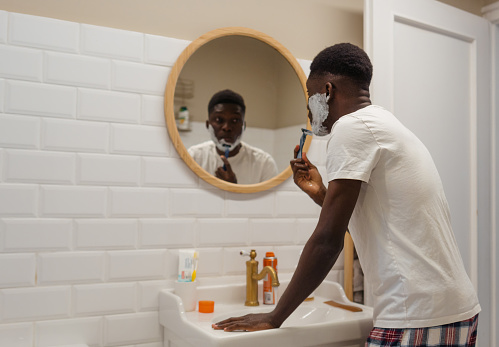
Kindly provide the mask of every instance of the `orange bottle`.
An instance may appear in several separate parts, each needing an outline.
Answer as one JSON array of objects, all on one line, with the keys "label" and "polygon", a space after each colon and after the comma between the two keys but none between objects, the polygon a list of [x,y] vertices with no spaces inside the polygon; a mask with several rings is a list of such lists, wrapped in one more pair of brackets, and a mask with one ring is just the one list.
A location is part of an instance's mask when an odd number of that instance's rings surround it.
[{"label": "orange bottle", "polygon": [[[276,292],[277,288],[272,287],[270,275],[267,274],[263,282],[263,303],[270,305],[276,304],[277,294]],[[266,255],[263,260],[263,266],[269,266],[273,267],[277,274],[277,259],[273,252],[266,252]]]}]

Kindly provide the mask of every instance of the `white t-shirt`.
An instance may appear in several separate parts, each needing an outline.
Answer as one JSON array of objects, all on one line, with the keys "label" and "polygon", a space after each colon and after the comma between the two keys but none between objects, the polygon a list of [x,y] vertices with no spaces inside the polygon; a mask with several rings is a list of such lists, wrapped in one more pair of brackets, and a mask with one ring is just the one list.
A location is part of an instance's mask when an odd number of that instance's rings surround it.
[{"label": "white t-shirt", "polygon": [[379,106],[369,106],[342,117],[333,126],[327,149],[327,181],[338,179],[353,179],[362,181],[361,189],[349,226],[367,282],[371,287],[374,298],[374,326],[382,328],[410,328],[427,327],[446,324],[471,318],[480,311],[477,295],[466,273],[451,226],[449,209],[440,178],[430,154],[421,141],[389,112]]},{"label": "white t-shirt", "polygon": [[[260,149],[251,146],[241,141],[241,148],[237,155],[228,158],[231,167],[236,176],[238,184],[253,184],[265,181],[277,175],[277,166],[272,156]],[[223,162],[216,150],[214,142],[210,140],[200,144],[192,146],[188,149],[189,153],[196,162],[205,170],[214,176],[217,168],[223,166]]]}]

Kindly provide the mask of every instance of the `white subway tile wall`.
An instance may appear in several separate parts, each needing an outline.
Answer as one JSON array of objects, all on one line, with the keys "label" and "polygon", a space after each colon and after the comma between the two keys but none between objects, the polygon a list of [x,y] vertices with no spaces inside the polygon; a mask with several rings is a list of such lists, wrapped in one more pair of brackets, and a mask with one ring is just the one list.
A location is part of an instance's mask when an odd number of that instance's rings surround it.
[{"label": "white subway tile wall", "polygon": [[50,347],[57,346],[74,345],[76,341],[84,341],[89,346],[102,346],[103,326],[103,318],[99,317],[93,317],[91,318],[75,318],[60,320],[54,320],[37,322],[35,325],[36,337],[36,346],[41,347]]},{"label": "white subway tile wall", "polygon": [[4,112],[4,105],[5,95],[4,97],[5,91],[5,80],[1,79],[0,80],[0,113],[3,112]]},{"label": "white subway tile wall", "polygon": [[190,41],[182,40],[178,39],[159,36],[145,34],[145,60],[147,63],[167,66],[173,66],[177,58],[180,54],[190,43]]},{"label": "white subway tile wall", "polygon": [[[162,347],[162,330],[158,321],[158,292],[172,287],[178,271],[178,248],[196,248],[199,252],[198,279],[200,283],[215,283],[220,280],[244,281],[246,257],[239,255],[240,250],[256,249],[260,262],[267,251],[275,251],[281,272],[292,272],[305,242],[314,230],[320,209],[289,180],[268,191],[255,194],[235,194],[216,189],[197,177],[178,156],[165,129],[163,95],[168,75],[177,57],[190,41],[8,12],[0,12],[0,346],[39,347],[85,343],[93,347]],[[312,141],[309,156],[323,174],[325,169],[325,139]],[[341,280],[342,268],[338,266],[328,275],[330,279]],[[311,61],[304,60],[299,62],[306,71]]]},{"label": "white subway tile wall", "polygon": [[77,315],[93,315],[119,313],[130,313],[136,311],[137,285],[134,283],[111,283],[107,284],[77,285],[73,287],[74,313]]},{"label": "white subway tile wall", "polygon": [[51,52],[45,52],[44,57],[44,82],[48,83],[91,87],[101,89],[109,89],[111,76],[111,61],[107,59],[98,58],[81,55]]},{"label": "white subway tile wall", "polygon": [[33,323],[17,323],[13,324],[0,324],[0,346],[33,347],[33,336],[34,332]]},{"label": "white subway tile wall", "polygon": [[121,187],[117,188],[109,188],[110,194],[110,205],[109,214],[113,217],[128,217],[132,216],[139,217],[166,217],[167,213],[167,190],[160,188],[126,188]]},{"label": "white subway tile wall", "polygon": [[196,188],[198,185],[198,177],[185,165],[181,159],[175,158],[166,158],[146,157],[142,159],[143,175],[143,185],[146,186],[171,187],[187,187]]},{"label": "white subway tile wall", "polygon": [[163,95],[170,68],[165,67],[120,61],[113,61],[113,89],[123,91],[157,95]]},{"label": "white subway tile wall", "polygon": [[156,280],[165,278],[166,274],[165,267],[166,250],[136,250],[134,251],[112,251],[108,252],[108,269],[107,269],[109,281],[118,281],[144,279],[152,279]]},{"label": "white subway tile wall", "polygon": [[14,13],[9,13],[9,42],[14,45],[40,48],[53,50],[70,52],[74,53],[78,52],[78,46],[79,26],[77,23],[40,17]]},{"label": "white subway tile wall", "polygon": [[74,240],[75,249],[85,249],[89,250],[96,249],[135,249],[137,242],[137,222],[135,219],[126,218],[122,219],[79,219],[75,220]]},{"label": "white subway tile wall", "polygon": [[40,210],[41,216],[54,217],[106,217],[106,212],[107,188],[103,187],[86,187],[64,186],[55,186],[47,185],[41,187]]},{"label": "white subway tile wall", "polygon": [[4,11],[0,11],[0,43],[5,43],[7,42],[8,24],[8,12]]},{"label": "white subway tile wall", "polygon": [[109,145],[109,124],[98,122],[77,121],[48,119],[42,119],[42,148],[46,150],[84,152],[98,152],[103,153],[107,152]]},{"label": "white subway tile wall", "polygon": [[138,186],[140,181],[140,157],[134,156],[109,155],[105,154],[87,154],[81,153],[77,155],[78,161],[78,169],[77,171],[78,183],[82,185],[109,185],[132,186]]},{"label": "white subway tile wall", "polygon": [[159,96],[143,95],[142,98],[142,123],[148,125],[154,125],[158,126],[165,127],[166,124],[164,110],[164,98]]},{"label": "white subway tile wall", "polygon": [[39,50],[26,48],[2,45],[0,48],[0,73],[2,77],[25,80],[36,81],[40,82],[42,78],[42,70],[43,52]]},{"label": "white subway tile wall", "polygon": [[76,114],[77,89],[73,87],[50,85],[30,82],[10,81],[6,83],[7,102],[5,106],[5,112],[10,113],[29,115],[37,115],[50,117],[67,118],[75,118]]},{"label": "white subway tile wall", "polygon": [[0,114],[0,146],[4,147],[21,148],[29,148],[36,149],[40,147],[40,138],[41,120],[37,117],[26,117],[24,116]]},{"label": "white subway tile wall", "polygon": [[159,292],[164,289],[172,286],[172,281],[159,280],[157,281],[147,281],[138,283],[139,292],[138,303],[140,311],[158,311],[159,296]]},{"label": "white subway tile wall", "polygon": [[168,156],[170,152],[171,143],[165,135],[165,129],[160,127],[139,125],[133,125],[111,124],[111,152],[118,154],[132,154],[150,156]]},{"label": "white subway tile wall", "polygon": [[33,218],[29,219],[21,218],[4,218],[0,223],[0,239],[3,241],[2,252],[30,252],[53,251],[68,251],[71,249],[72,219],[39,219]]},{"label": "white subway tile wall", "polygon": [[43,253],[38,256],[38,283],[42,285],[51,284],[78,283],[87,282],[101,282],[104,280],[105,256],[105,252],[58,252],[54,253]]},{"label": "white subway tile wall", "polygon": [[138,123],[141,109],[141,100],[140,95],[129,93],[107,91],[86,89],[79,89],[78,119],[127,123]]},{"label": "white subway tile wall", "polygon": [[247,246],[250,240],[249,233],[249,224],[247,219],[213,219],[199,219],[196,228],[198,239],[198,244],[200,247],[215,246]]},{"label": "white subway tile wall", "polygon": [[194,219],[142,219],[140,222],[139,240],[140,248],[193,248],[195,245],[195,233],[194,229],[195,221]]},{"label": "white subway tile wall", "polygon": [[1,318],[2,322],[17,321],[25,321],[43,319],[70,317],[71,295],[71,286],[40,286],[31,288],[18,288],[2,289],[0,293],[0,304],[2,308]]},{"label": "white subway tile wall", "polygon": [[76,160],[74,154],[56,152],[24,150],[6,150],[4,159],[5,163],[4,180],[8,182],[22,182],[45,183],[68,184],[73,184],[74,182]]},{"label": "white subway tile wall", "polygon": [[0,184],[0,211],[2,211],[2,217],[17,216],[36,217],[38,205],[38,185],[11,184]]},{"label": "white subway tile wall", "polygon": [[[19,253],[17,254],[0,254],[0,287],[3,288],[12,287],[35,286],[35,280],[36,262],[34,254],[28,254]],[[11,270],[16,269],[16,272]]]},{"label": "white subway tile wall", "polygon": [[140,33],[83,24],[81,27],[81,53],[87,55],[94,55],[112,58],[134,61],[142,61],[143,57],[144,35]]},{"label": "white subway tile wall", "polygon": [[162,330],[158,322],[158,312],[146,312],[142,313],[105,316],[105,335],[106,337],[105,346],[112,346],[138,343],[145,342],[158,341],[162,339]]}]

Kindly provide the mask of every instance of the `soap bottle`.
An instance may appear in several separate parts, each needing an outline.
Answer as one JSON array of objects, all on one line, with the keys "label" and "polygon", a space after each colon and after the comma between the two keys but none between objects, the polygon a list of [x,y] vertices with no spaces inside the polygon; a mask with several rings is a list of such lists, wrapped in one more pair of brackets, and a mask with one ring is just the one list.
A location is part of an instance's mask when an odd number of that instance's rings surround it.
[{"label": "soap bottle", "polygon": [[179,130],[189,130],[190,126],[189,121],[189,112],[186,106],[181,106],[178,114],[177,125],[177,126]]},{"label": "soap bottle", "polygon": [[[272,305],[276,304],[277,296],[277,288],[274,288],[271,284],[271,280],[270,275],[267,274],[263,282],[263,303],[266,304]],[[263,260],[263,267],[270,266],[274,269],[277,274],[277,259],[273,252],[266,252],[266,255]]]}]

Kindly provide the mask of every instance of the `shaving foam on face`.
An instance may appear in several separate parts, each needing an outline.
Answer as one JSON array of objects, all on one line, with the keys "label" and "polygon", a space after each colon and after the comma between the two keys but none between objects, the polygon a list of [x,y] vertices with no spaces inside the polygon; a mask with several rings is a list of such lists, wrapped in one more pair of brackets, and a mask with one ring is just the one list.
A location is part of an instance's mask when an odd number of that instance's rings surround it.
[{"label": "shaving foam on face", "polygon": [[220,151],[225,152],[227,148],[231,151],[237,147],[240,144],[242,135],[244,131],[244,128],[242,131],[240,136],[236,139],[234,143],[230,143],[226,141],[225,140],[225,139],[218,140],[215,134],[215,132],[211,124],[209,124],[208,127],[208,131],[210,135],[211,140],[215,143],[216,146]]},{"label": "shaving foam on face", "polygon": [[329,96],[326,96],[326,93],[321,94],[317,93],[309,97],[308,103],[310,111],[312,115],[312,120],[311,124],[312,128],[312,132],[317,136],[324,136],[328,134],[327,128],[323,126],[324,121],[328,118],[329,114],[329,106],[326,102],[329,100]]},{"label": "shaving foam on face", "polygon": [[193,249],[180,249],[179,252],[178,282],[193,282],[193,273],[195,269],[195,260],[197,257],[197,252]]}]

